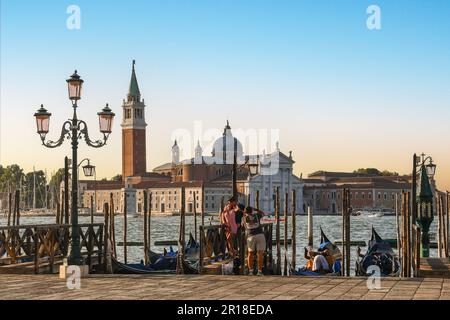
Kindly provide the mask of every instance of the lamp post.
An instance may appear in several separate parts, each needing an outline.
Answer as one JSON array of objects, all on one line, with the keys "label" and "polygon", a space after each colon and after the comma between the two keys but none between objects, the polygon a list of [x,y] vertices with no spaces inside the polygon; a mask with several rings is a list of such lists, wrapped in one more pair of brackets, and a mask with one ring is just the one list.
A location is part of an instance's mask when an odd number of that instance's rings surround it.
[{"label": "lamp post", "polygon": [[[414,165],[413,172],[413,179],[412,190],[413,202],[412,200],[413,216],[414,221],[421,229],[422,236],[421,239],[421,257],[429,257],[430,242],[429,237],[429,232],[430,226],[433,220],[433,191],[429,180],[434,178],[436,167],[431,157],[424,154],[421,155],[421,159],[414,153],[413,160]],[[420,180],[418,185],[417,183],[417,176],[420,175]]]},{"label": "lamp post", "polygon": [[[78,173],[78,177],[79,175],[79,169],[82,164],[86,161],[87,161],[87,164],[83,166],[82,165],[83,172],[86,177],[90,177],[94,176],[94,181],[96,181],[96,168],[95,166],[90,164],[90,160],[89,158],[85,158],[79,162],[77,167]],[[78,194],[78,199],[80,204],[82,204],[82,201],[80,200],[79,193]],[[78,190],[79,192],[79,187]]]},{"label": "lamp post", "polygon": [[234,153],[233,157],[232,178],[232,194],[234,198],[238,201],[237,180],[237,175],[238,169],[243,168],[247,166],[249,170],[248,181],[250,184],[250,177],[257,174],[258,170],[258,164],[253,161],[251,161],[250,156],[248,156],[244,163],[238,166],[237,163],[237,140],[238,139],[234,138]]},{"label": "lamp post", "polygon": [[[77,118],[77,101],[81,99],[81,92],[83,81],[75,70],[74,74],[67,81],[69,98],[72,102],[73,114],[72,118],[63,123],[60,136],[57,141],[46,140],[46,136],[49,131],[49,126],[51,113],[46,110],[42,104],[40,108],[34,115],[36,119],[37,128],[37,132],[40,136],[43,145],[48,148],[55,148],[61,146],[65,139],[70,139],[72,147],[72,168],[77,168],[77,158],[78,140],[83,138],[88,146],[96,148],[104,147],[111,132],[113,119],[115,115],[107,105],[98,114],[100,131],[103,135],[103,139],[94,141],[89,138],[87,123]],[[78,220],[78,170],[72,169],[72,208],[71,217],[72,233],[71,250],[68,261],[72,265],[82,265],[84,262],[81,253]]]}]

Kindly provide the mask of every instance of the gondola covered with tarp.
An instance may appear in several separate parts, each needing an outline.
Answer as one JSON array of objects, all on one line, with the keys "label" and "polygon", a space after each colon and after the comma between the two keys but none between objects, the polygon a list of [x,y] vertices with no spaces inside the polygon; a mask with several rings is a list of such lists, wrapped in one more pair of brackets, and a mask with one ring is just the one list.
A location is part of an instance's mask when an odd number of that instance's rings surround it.
[{"label": "gondola covered with tarp", "polygon": [[[157,253],[149,249],[149,262],[148,266],[141,261],[141,263],[129,263],[125,264],[118,261],[116,258],[112,257],[113,273],[120,274],[154,274],[161,273],[170,274],[176,272],[177,264],[178,251],[174,251],[171,246],[168,252],[165,248],[163,253]],[[181,264],[183,269],[183,273],[188,274],[194,274],[198,273],[198,250],[199,246],[191,234],[190,239],[184,251],[184,256],[181,260]]]},{"label": "gondola covered with tarp", "polygon": [[378,270],[379,270],[381,276],[397,276],[400,269],[399,261],[389,242],[382,239],[372,226],[372,235],[368,245],[368,250],[364,255],[360,254],[360,248],[358,247],[356,266],[356,276],[369,276]]},{"label": "gondola covered with tarp", "polygon": [[[341,265],[342,255],[340,250],[325,234],[321,227],[320,229],[321,235],[320,244],[317,250],[319,253],[327,250],[328,254],[333,258],[333,265],[330,267],[329,265],[329,272],[323,272],[313,271],[305,266],[291,272],[295,275],[304,276],[322,276],[326,275],[331,276],[337,276],[341,274]],[[306,254],[309,249],[305,248],[305,257],[306,259]]]}]

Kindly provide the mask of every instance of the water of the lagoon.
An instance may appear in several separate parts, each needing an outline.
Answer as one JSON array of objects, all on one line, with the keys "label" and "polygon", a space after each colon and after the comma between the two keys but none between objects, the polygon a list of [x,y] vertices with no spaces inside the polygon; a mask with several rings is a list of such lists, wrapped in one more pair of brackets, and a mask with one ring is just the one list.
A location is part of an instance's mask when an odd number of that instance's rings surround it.
[{"label": "water of the lagoon", "polygon": [[[396,238],[396,227],[395,216],[386,216],[378,218],[373,218],[361,216],[351,217],[351,241],[363,240],[367,242],[371,235],[371,226],[375,228],[382,238]],[[166,240],[178,240],[179,224],[180,218],[176,216],[152,216],[151,223],[151,236],[152,250],[161,252],[164,247],[156,247],[153,245],[155,241]],[[337,241],[342,239],[341,231],[342,219],[340,216],[314,216],[314,243],[316,248],[320,238],[320,233],[319,228],[322,227],[324,231],[331,241]],[[306,262],[303,256],[304,248],[307,244],[307,216],[297,216],[297,266],[302,266]],[[128,227],[127,232],[127,242],[143,242],[143,216],[136,217],[128,217],[127,222]],[[41,224],[54,223],[54,218],[51,217],[21,216],[21,225],[30,224]],[[143,247],[137,246],[131,246],[127,248],[129,262],[139,262],[143,257]],[[116,230],[116,242],[123,240],[123,217],[119,215],[115,216]],[[191,216],[186,216],[186,227],[187,237],[190,231],[194,230],[194,218]],[[352,260],[351,267],[354,268],[354,261],[356,258],[356,247],[351,247]],[[79,216],[80,223],[89,223],[90,218],[86,216]],[[431,233],[436,234],[437,224],[435,220],[431,227]],[[117,247],[118,255],[119,259],[122,259],[123,252],[122,247]],[[6,226],[6,219],[2,216],[0,219],[0,226]],[[437,249],[430,249],[430,256],[437,256]],[[103,222],[103,217],[95,216],[95,222]],[[281,237],[283,237],[283,222],[281,222]],[[288,254],[289,260],[291,255],[291,250],[289,245]],[[213,223],[217,223],[217,217],[213,217]],[[209,222],[209,215],[204,219]],[[365,252],[366,247],[362,247],[362,252]],[[282,247],[282,258],[283,256],[283,245]],[[274,257],[276,252],[274,246]],[[291,223],[289,219],[289,227]]]}]

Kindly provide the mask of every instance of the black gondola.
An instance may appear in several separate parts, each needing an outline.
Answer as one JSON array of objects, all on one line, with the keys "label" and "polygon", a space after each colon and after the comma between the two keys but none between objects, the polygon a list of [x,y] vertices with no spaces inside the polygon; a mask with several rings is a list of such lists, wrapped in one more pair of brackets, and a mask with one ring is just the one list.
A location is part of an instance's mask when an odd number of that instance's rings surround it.
[{"label": "black gondola", "polygon": [[[116,258],[112,257],[111,262],[112,260],[113,273],[116,274],[175,274],[176,270],[176,258],[170,258],[170,263],[171,269],[155,269],[153,265],[146,265],[142,263],[126,264],[119,262]],[[190,263],[183,259],[182,262],[183,274],[198,274],[198,270],[195,266],[190,264]],[[172,265],[175,264],[175,267]]]},{"label": "black gondola", "polygon": [[[151,274],[158,273],[169,274],[177,272],[176,271],[178,251],[174,251],[171,246],[168,252],[165,248],[163,253],[157,253],[149,249],[149,260],[150,264],[146,265],[143,263],[126,264],[119,262],[116,258],[112,257],[113,273],[124,274]],[[199,246],[191,234],[187,245],[184,250],[185,254],[182,260],[183,273],[188,274],[194,274],[198,273],[198,268],[196,267],[198,260]]]},{"label": "black gondola", "polygon": [[375,270],[368,270],[370,266],[378,266],[381,276],[397,276],[400,269],[399,261],[390,244],[379,236],[372,226],[372,235],[368,245],[368,251],[363,255],[360,254],[360,248],[358,247],[356,266],[356,276],[371,276]]}]

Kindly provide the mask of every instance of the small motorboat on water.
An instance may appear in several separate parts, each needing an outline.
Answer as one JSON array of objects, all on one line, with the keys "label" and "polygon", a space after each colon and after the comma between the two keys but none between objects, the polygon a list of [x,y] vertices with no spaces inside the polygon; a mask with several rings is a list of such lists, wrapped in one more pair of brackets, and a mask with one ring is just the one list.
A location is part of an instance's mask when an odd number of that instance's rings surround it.
[{"label": "small motorboat on water", "polygon": [[372,218],[382,217],[386,215],[393,215],[395,214],[392,210],[381,208],[383,209],[375,209],[367,211],[367,215],[366,213],[365,216]]},{"label": "small motorboat on water", "polygon": [[383,217],[384,215],[385,214],[381,211],[374,211],[370,212],[367,216],[367,217],[372,218]]},{"label": "small motorboat on water", "polygon": [[323,275],[332,276],[337,276],[341,274],[341,265],[342,255],[340,250],[334,243],[330,241],[321,228],[320,229],[321,233],[321,237],[320,244],[318,248],[319,253],[321,251],[328,250],[330,255],[333,257],[334,261],[331,271],[326,273],[322,272],[318,272],[307,269],[306,266],[301,268],[297,270],[293,270],[291,274],[302,276],[325,276]]},{"label": "small motorboat on water", "polygon": [[372,274],[372,270],[368,270],[370,266],[379,266],[381,276],[397,276],[400,270],[400,266],[398,258],[392,249],[390,243],[382,239],[372,226],[372,236],[369,242],[367,252],[363,255],[360,254],[360,247],[358,247],[358,251],[356,265],[356,276],[368,276]]}]

